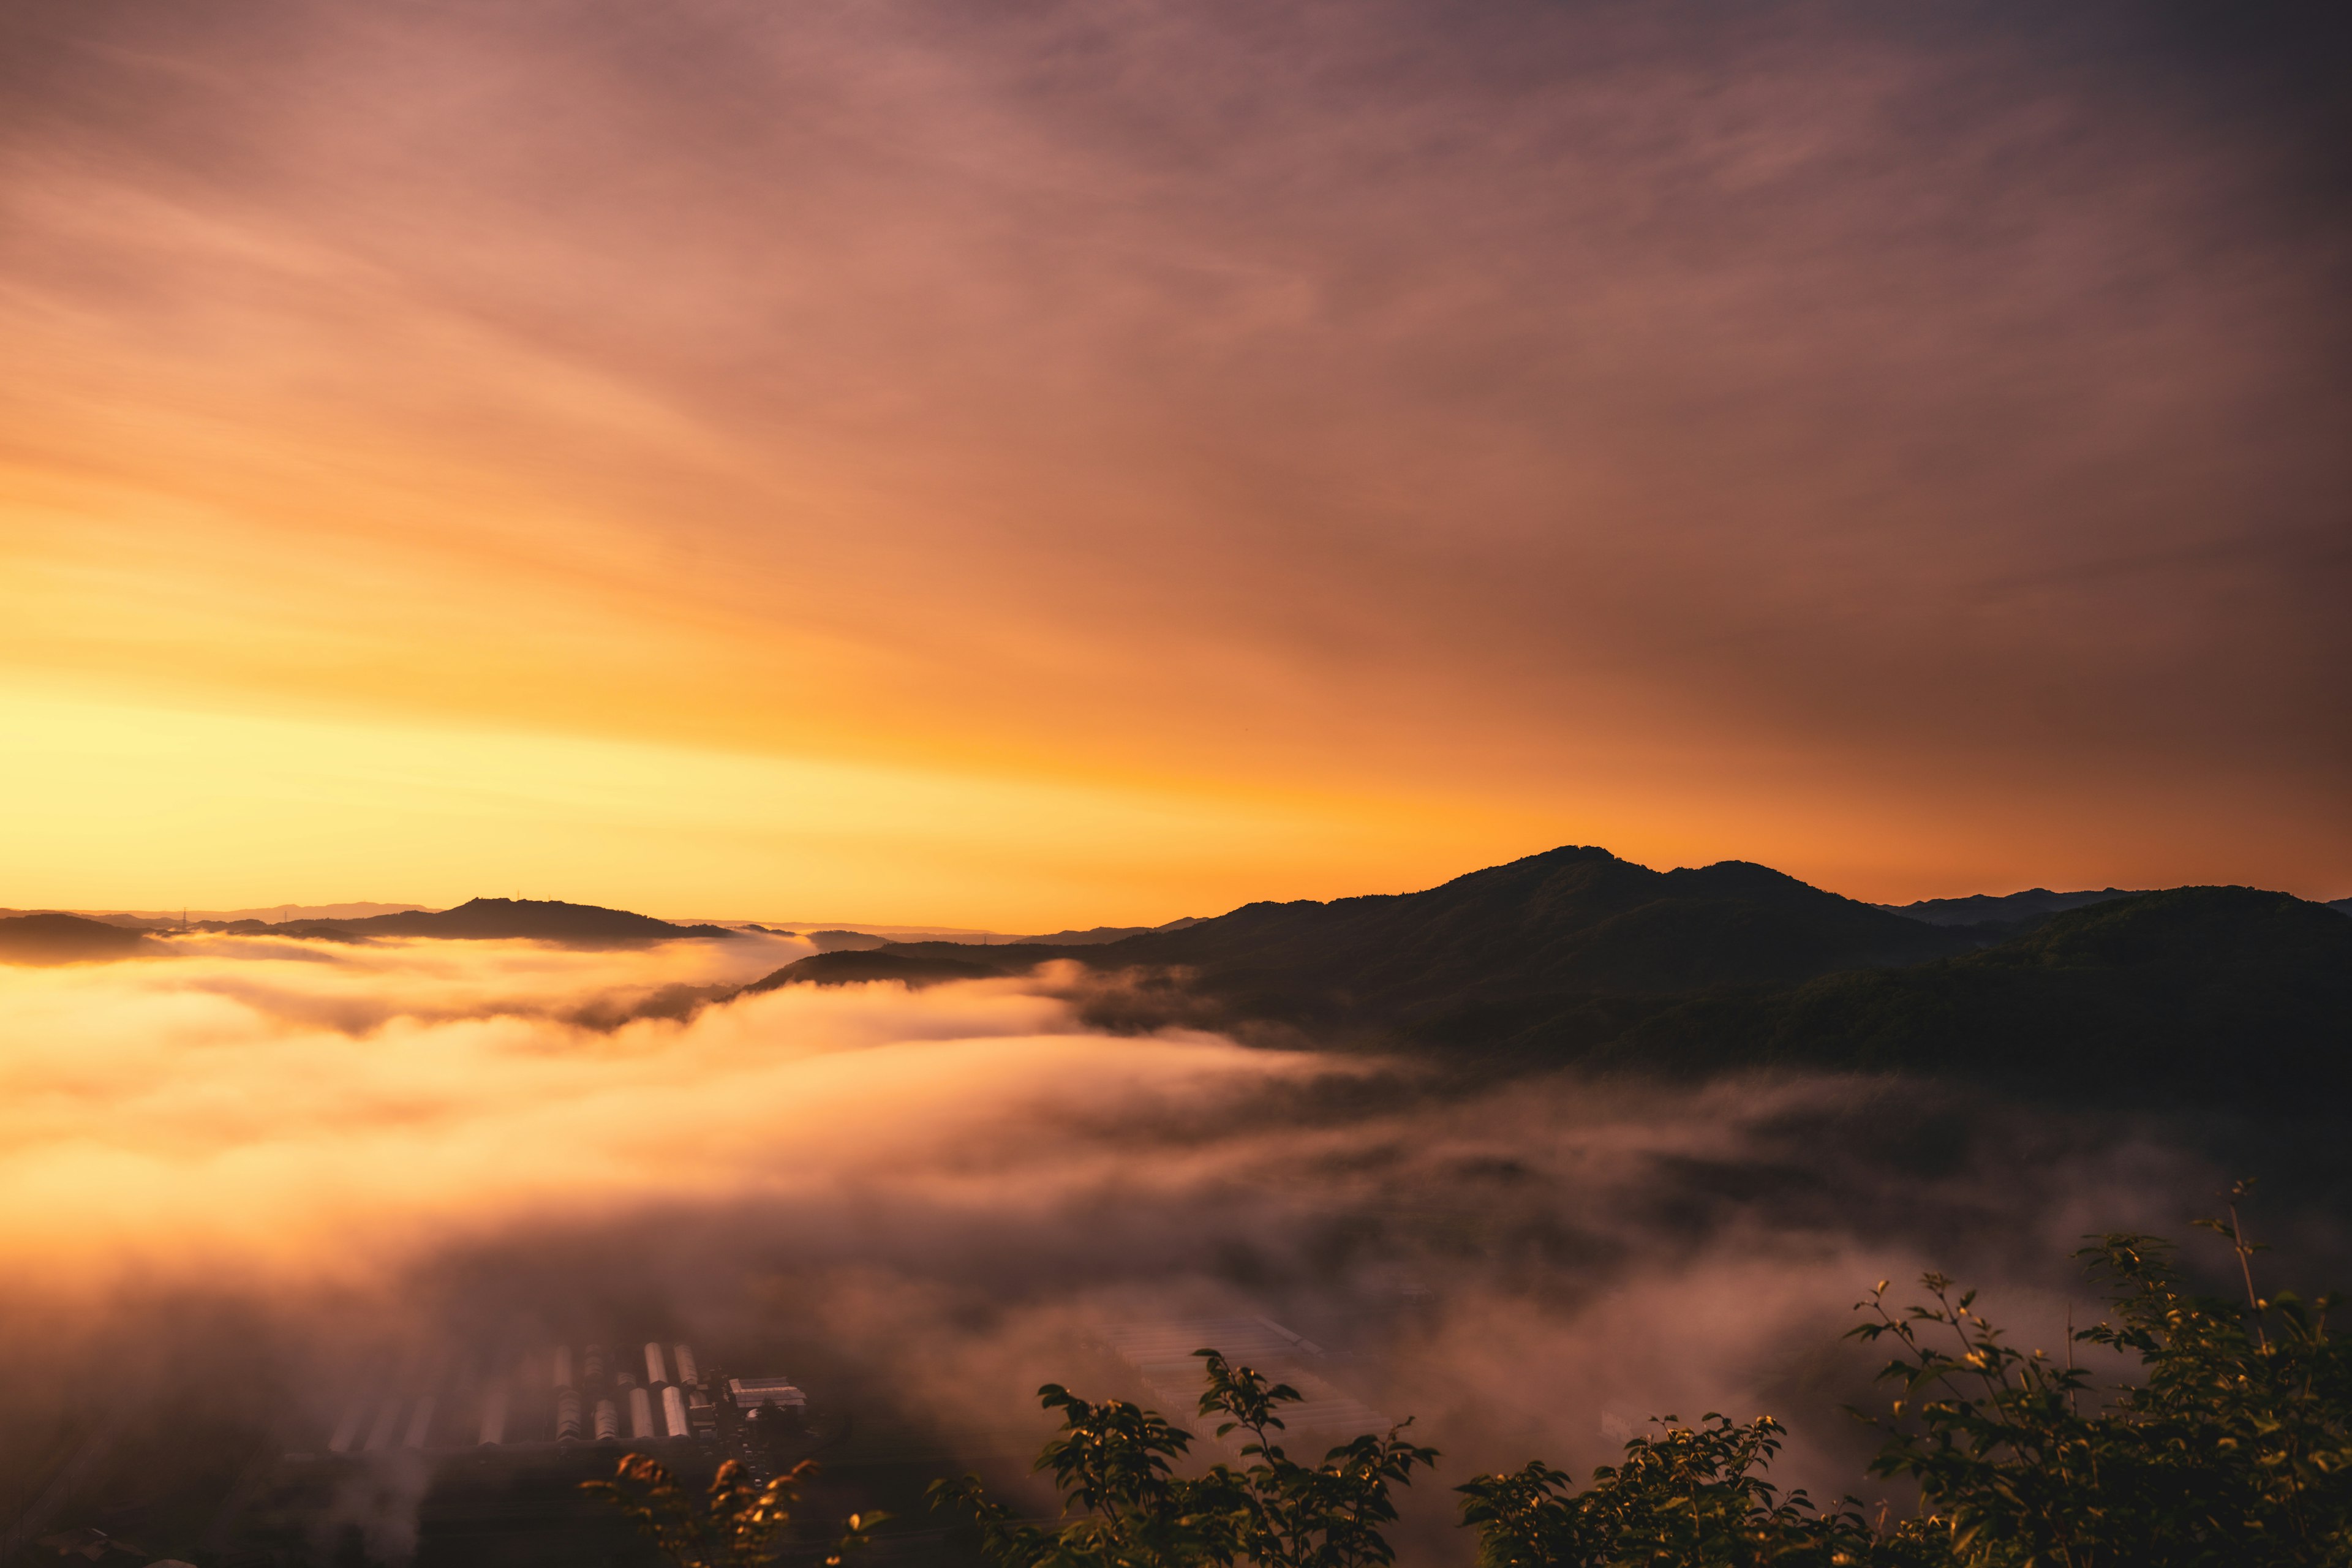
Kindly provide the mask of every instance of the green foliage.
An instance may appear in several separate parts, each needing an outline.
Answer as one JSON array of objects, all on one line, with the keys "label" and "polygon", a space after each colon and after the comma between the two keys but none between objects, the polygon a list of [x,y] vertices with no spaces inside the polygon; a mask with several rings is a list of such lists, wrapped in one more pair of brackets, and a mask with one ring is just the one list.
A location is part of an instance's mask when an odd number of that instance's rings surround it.
[{"label": "green foliage", "polygon": [[[632,1517],[672,1568],[751,1568],[775,1560],[802,1483],[815,1471],[813,1462],[805,1461],[763,1485],[755,1485],[740,1461],[729,1460],[720,1466],[698,1507],[668,1468],[649,1457],[632,1453],[619,1461],[614,1480],[583,1482],[582,1489],[612,1501]],[[871,1531],[887,1515],[850,1515],[841,1542],[825,1561],[828,1568],[838,1568],[846,1556],[865,1544]]]},{"label": "green foliage", "polygon": [[1241,1538],[1244,1556],[1274,1568],[1358,1568],[1391,1562],[1394,1552],[1382,1531],[1397,1518],[1391,1488],[1409,1486],[1414,1468],[1434,1467],[1436,1450],[1403,1440],[1398,1426],[1382,1435],[1363,1435],[1328,1451],[1321,1464],[1310,1467],[1291,1460],[1272,1436],[1285,1426],[1276,1411],[1301,1396],[1286,1384],[1272,1384],[1251,1368],[1233,1365],[1214,1351],[1202,1351],[1207,1382],[1198,1413],[1226,1416],[1215,1430],[1220,1439],[1238,1429],[1250,1434],[1239,1453],[1247,1462],[1237,1477],[1245,1525]]},{"label": "green foliage", "polygon": [[970,1476],[933,1484],[932,1506],[961,1514],[977,1527],[983,1553],[998,1568],[1159,1568],[1247,1561],[1271,1568],[1377,1568],[1394,1558],[1384,1531],[1396,1518],[1391,1488],[1409,1485],[1412,1470],[1434,1464],[1435,1451],[1403,1440],[1398,1430],[1356,1437],[1310,1467],[1290,1458],[1275,1436],[1284,1428],[1278,1409],[1302,1396],[1212,1351],[1202,1351],[1207,1384],[1198,1413],[1223,1417],[1215,1435],[1246,1432],[1240,1468],[1219,1462],[1196,1478],[1178,1476],[1173,1467],[1189,1450],[1193,1435],[1123,1400],[1090,1403],[1053,1384],[1039,1390],[1044,1408],[1063,1412],[1064,1423],[1034,1468],[1051,1474],[1064,1500],[1064,1518],[1050,1528],[1018,1522]]},{"label": "green foliage", "polygon": [[2309,1305],[2286,1293],[2267,1300],[2255,1293],[2247,1246],[2233,1213],[2225,1226],[2247,1283],[2243,1304],[2188,1294],[2161,1240],[2113,1234],[2083,1254],[2110,1293],[2113,1319],[2077,1332],[2073,1340],[2138,1359],[2142,1381],[2100,1390],[2086,1369],[2015,1348],[1975,1308],[1976,1296],[1933,1274],[1923,1282],[1933,1300],[1898,1312],[1886,1305],[1884,1282],[1864,1305],[1877,1316],[1855,1334],[1896,1347],[1883,1376],[1900,1385],[1887,1442],[1872,1467],[1874,1474],[1916,1479],[1927,1508],[1949,1524],[1955,1562],[2000,1568],[2352,1564],[2352,1352],[2325,1330],[2328,1299]]},{"label": "green foliage", "polygon": [[1034,1468],[1051,1472],[1066,1500],[1066,1518],[1058,1529],[1047,1530],[1016,1521],[970,1476],[934,1482],[928,1493],[932,1508],[962,1514],[977,1527],[984,1556],[1005,1568],[1034,1568],[1045,1564],[1123,1564],[1141,1568],[1173,1568],[1174,1564],[1231,1563],[1234,1553],[1228,1502],[1220,1487],[1174,1477],[1171,1463],[1185,1455],[1192,1436],[1153,1413],[1122,1401],[1087,1402],[1055,1384],[1039,1390],[1043,1406],[1064,1412],[1061,1433],[1044,1448]]},{"label": "green foliage", "polygon": [[[2352,1568],[2352,1350],[2326,1331],[2329,1301],[2260,1296],[2235,1211],[2213,1227],[2230,1241],[2246,1290],[2243,1303],[2190,1294],[2161,1240],[2113,1234],[2081,1254],[2110,1299],[2110,1317],[2070,1335],[2065,1361],[2015,1348],[1948,1278],[1925,1276],[1926,1302],[1898,1309],[1879,1283],[1853,1337],[1895,1350],[1881,1375],[1896,1385],[1872,1475],[1916,1483],[1921,1505],[1916,1517],[1872,1525],[1851,1497],[1827,1510],[1764,1479],[1783,1434],[1769,1416],[1738,1425],[1716,1413],[1687,1427],[1668,1416],[1583,1484],[1539,1461],[1460,1486],[1464,1523],[1476,1531],[1482,1568]],[[1297,1392],[1207,1350],[1201,1415],[1219,1417],[1218,1437],[1243,1433],[1242,1465],[1179,1475],[1193,1437],[1154,1413],[1118,1400],[1094,1405],[1050,1384],[1040,1395],[1065,1421],[1036,1463],[1064,1497],[1064,1517],[1051,1527],[1017,1521],[971,1478],[935,1484],[931,1501],[973,1521],[992,1568],[1385,1568],[1395,1492],[1437,1457],[1391,1430],[1332,1448],[1312,1468],[1288,1458],[1276,1436]],[[2075,1346],[2118,1358],[2131,1378],[2104,1383],[2074,1358]]]},{"label": "green foliage", "polygon": [[1537,1460],[1515,1473],[1481,1477],[1463,1486],[1463,1522],[1479,1531],[1478,1568],[1612,1568],[1622,1563],[1734,1568],[1779,1563],[1791,1567],[1903,1561],[1888,1553],[1854,1510],[1819,1513],[1801,1489],[1784,1497],[1759,1475],[1780,1447],[1781,1426],[1768,1416],[1739,1426],[1712,1412],[1695,1426],[1680,1426],[1671,1415],[1658,1423],[1662,1432],[1628,1442],[1622,1464],[1599,1468],[1580,1493],[1570,1477]]}]

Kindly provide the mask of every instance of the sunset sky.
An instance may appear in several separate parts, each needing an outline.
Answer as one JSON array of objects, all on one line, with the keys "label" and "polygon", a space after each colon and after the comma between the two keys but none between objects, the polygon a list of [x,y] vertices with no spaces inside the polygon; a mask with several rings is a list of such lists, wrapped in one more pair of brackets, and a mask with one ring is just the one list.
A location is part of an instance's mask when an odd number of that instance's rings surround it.
[{"label": "sunset sky", "polygon": [[0,25],[0,907],[159,908],[523,893],[698,917],[936,921],[1019,931],[1213,913],[1247,900],[1399,890],[1566,842],[1663,865],[1748,858],[1864,899],[2210,880],[2352,894],[2352,131],[2342,29],[2324,9],[2135,4],[1055,4],[13,0]]}]

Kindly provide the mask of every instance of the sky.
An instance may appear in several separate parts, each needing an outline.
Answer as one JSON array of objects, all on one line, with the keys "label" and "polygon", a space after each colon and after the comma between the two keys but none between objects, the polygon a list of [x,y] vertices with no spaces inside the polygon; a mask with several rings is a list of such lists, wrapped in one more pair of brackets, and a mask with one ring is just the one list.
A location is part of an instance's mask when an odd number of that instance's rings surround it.
[{"label": "sky", "polygon": [[1567,842],[1661,866],[1746,858],[1875,900],[2049,887],[2247,882],[2330,899],[2352,892],[2352,150],[2346,30],[2320,6],[1497,4],[678,4],[12,0],[0,29],[0,906],[155,909],[523,893],[698,917],[936,921],[1013,931],[1209,914],[1250,900],[1400,890]]}]

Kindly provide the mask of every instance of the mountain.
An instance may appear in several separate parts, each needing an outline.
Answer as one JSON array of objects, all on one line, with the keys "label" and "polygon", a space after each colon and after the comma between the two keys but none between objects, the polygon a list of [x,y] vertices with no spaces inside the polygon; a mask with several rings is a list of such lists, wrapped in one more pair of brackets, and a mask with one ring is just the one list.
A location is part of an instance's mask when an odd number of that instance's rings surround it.
[{"label": "mountain", "polygon": [[1687,1068],[1781,1062],[1872,1070],[1942,1071],[1958,1064],[1973,1074],[2111,1099],[2180,1099],[2284,1105],[2340,1099],[2352,1075],[2352,924],[2322,905],[2244,887],[2193,887],[2135,895],[2060,913],[2030,932],[1977,952],[1912,967],[1839,974],[1773,994],[1698,998],[1633,1027],[1601,1055],[1609,1061]]},{"label": "mountain", "polygon": [[2062,892],[2038,888],[2006,895],[1979,895],[1920,900],[1906,905],[1881,905],[1877,907],[1908,918],[1940,926],[2011,925],[2105,901],[2137,896],[2134,890],[2111,889]]},{"label": "mountain", "polygon": [[876,931],[843,928],[808,930],[802,934],[822,953],[936,942],[949,946],[1070,946],[1104,944],[1139,935],[1172,931],[1201,923],[1195,919],[1183,919],[1156,927],[1105,927],[1064,931],[1043,935],[1005,937],[985,932],[890,928]]},{"label": "mountain", "polygon": [[370,917],[381,914],[424,910],[425,906],[408,903],[359,901],[318,905],[273,905],[226,910],[188,909],[162,910],[86,911],[92,918],[156,929],[176,929],[184,923],[215,922],[225,924],[246,920],[280,924],[320,920],[344,920]]},{"label": "mountain", "polygon": [[677,925],[629,911],[551,900],[478,898],[445,911],[405,910],[356,919],[300,921],[279,925],[247,921],[205,926],[239,934],[265,934],[342,942],[373,936],[425,937],[470,940],[526,939],[590,947],[635,944],[684,938],[731,938],[740,934],[729,928],[713,925]]},{"label": "mountain", "polygon": [[350,923],[331,921],[295,920],[275,922],[248,919],[227,921],[199,921],[193,924],[194,931],[237,935],[262,935],[304,941],[320,941],[353,944],[368,941],[365,935],[351,929]]},{"label": "mountain", "polygon": [[2330,900],[2324,907],[2352,917],[2352,897],[2341,900]]},{"label": "mountain", "polygon": [[42,964],[129,957],[149,949],[147,939],[137,930],[64,913],[46,912],[0,918],[0,963]]},{"label": "mountain", "polygon": [[886,936],[865,932],[836,929],[808,931],[804,936],[821,954],[843,951],[867,951],[891,945],[891,939]]},{"label": "mountain", "polygon": [[470,939],[527,939],[590,945],[644,942],[689,937],[730,939],[740,933],[716,925],[678,925],[629,911],[551,900],[477,898],[446,910],[399,912],[334,923],[360,933]]},{"label": "mountain", "polygon": [[742,988],[739,994],[761,994],[790,984],[837,985],[878,981],[892,981],[919,985],[954,980],[994,978],[1009,972],[992,963],[933,955],[859,949],[842,949],[804,958]]},{"label": "mountain", "polygon": [[[1917,962],[1970,949],[1973,940],[1829,893],[1763,867],[1738,861],[1660,873],[1591,847],[1567,847],[1467,875],[1426,891],[1317,902],[1255,903],[1212,920],[1106,943],[1027,943],[985,948],[939,942],[897,944],[881,952],[976,963],[1009,973],[1055,957],[1076,957],[1095,968],[1180,967],[1192,973],[1192,987],[1244,1016],[1316,1026],[1371,1030],[1433,1042],[1489,1042],[1597,1010],[1601,1016],[1575,1023],[1574,1034],[1612,1036],[1652,1002],[1718,985],[1795,983],[1840,969]],[[798,965],[770,978],[789,984]]]},{"label": "mountain", "polygon": [[282,920],[344,920],[372,918],[383,914],[423,911],[427,907],[411,903],[367,902],[363,901],[311,906],[292,906],[282,909],[260,908],[230,911],[222,919],[257,918],[267,919],[274,915]]},{"label": "mountain", "polygon": [[1262,1020],[1305,1030],[1314,1040],[1414,1048],[1477,1070],[1566,1065],[1685,1073],[1777,1065],[1985,1077],[2053,1092],[2275,1106],[2339,1096],[2352,1076],[2352,924],[2327,907],[2252,888],[2189,888],[2116,896],[2032,917],[2030,928],[1993,941],[1985,925],[1943,926],[1845,899],[1748,862],[1658,873],[1594,848],[1569,847],[1474,873],[1423,892],[1318,902],[1254,904],[1196,925],[1102,943],[907,944],[804,960],[772,973],[758,988],[889,978],[913,983],[1025,971],[1054,958],[1137,976],[1086,1003],[1094,1022],[1139,1029],[1176,1021],[1234,1028]]},{"label": "mountain", "polygon": [[1068,930],[1039,935],[1019,936],[1005,939],[1014,944],[1081,945],[1100,945],[1123,940],[1129,937],[1186,929],[1204,922],[1196,917],[1186,917],[1155,927],[1118,927],[1101,926],[1081,930]]}]

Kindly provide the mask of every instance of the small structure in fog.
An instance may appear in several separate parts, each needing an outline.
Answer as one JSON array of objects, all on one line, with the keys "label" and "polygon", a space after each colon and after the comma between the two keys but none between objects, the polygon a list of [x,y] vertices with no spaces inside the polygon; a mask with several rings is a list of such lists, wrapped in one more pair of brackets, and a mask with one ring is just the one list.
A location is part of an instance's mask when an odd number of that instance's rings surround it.
[{"label": "small structure in fog", "polygon": [[735,1377],[728,1380],[728,1391],[736,1408],[747,1412],[755,1411],[766,1406],[794,1410],[804,1409],[807,1402],[804,1393],[787,1379],[780,1377],[758,1378]]}]

